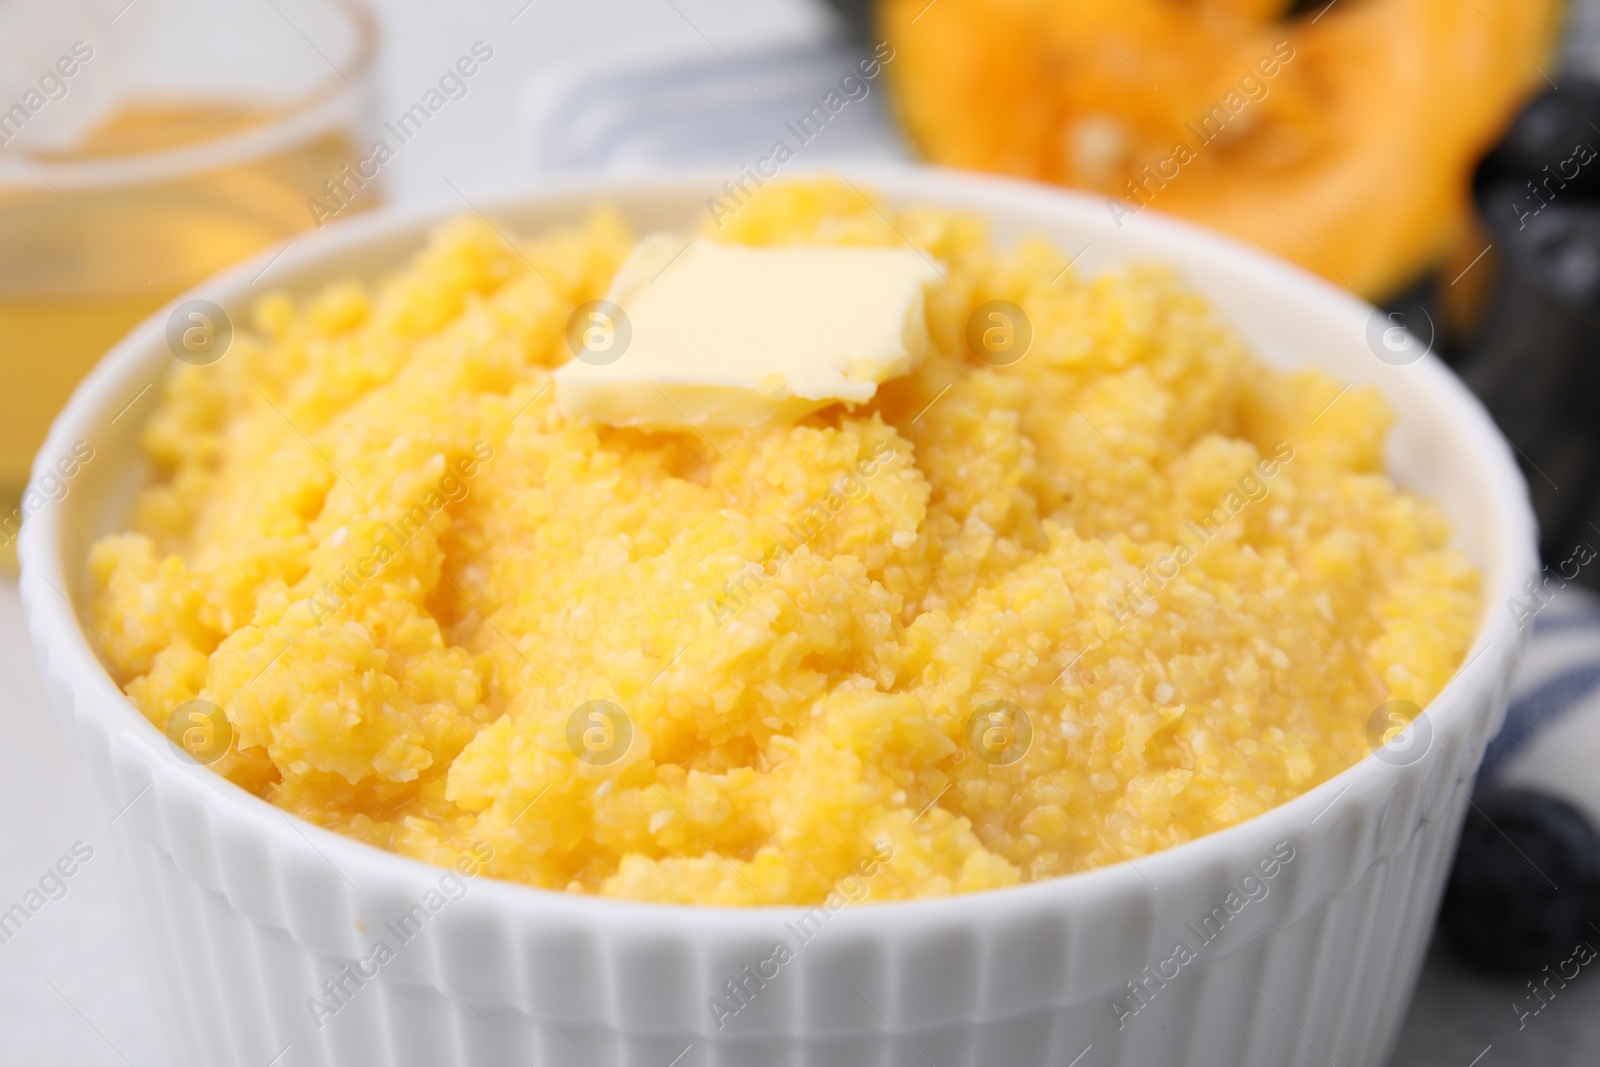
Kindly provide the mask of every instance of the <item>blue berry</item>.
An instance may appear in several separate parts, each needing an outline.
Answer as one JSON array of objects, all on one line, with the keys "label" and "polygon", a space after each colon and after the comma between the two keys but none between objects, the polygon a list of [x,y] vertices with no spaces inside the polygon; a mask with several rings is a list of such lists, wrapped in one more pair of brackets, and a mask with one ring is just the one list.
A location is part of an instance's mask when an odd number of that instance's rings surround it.
[{"label": "blue berry", "polygon": [[1480,791],[1469,810],[1442,907],[1441,923],[1461,952],[1482,966],[1498,970],[1531,970],[1569,955],[1578,941],[1600,939],[1589,923],[1600,918],[1600,836],[1576,808],[1552,796],[1523,788]]}]

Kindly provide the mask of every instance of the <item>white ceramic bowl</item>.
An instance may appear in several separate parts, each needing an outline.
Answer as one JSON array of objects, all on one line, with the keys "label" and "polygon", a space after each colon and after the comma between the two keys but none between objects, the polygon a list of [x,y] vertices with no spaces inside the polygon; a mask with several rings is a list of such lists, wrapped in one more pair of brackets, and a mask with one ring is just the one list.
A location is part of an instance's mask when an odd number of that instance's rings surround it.
[{"label": "white ceramic bowl", "polygon": [[[1168,260],[1230,317],[1258,354],[1277,365],[1319,364],[1348,382],[1377,382],[1400,414],[1388,454],[1399,481],[1444,503],[1462,546],[1484,571],[1484,619],[1468,662],[1423,716],[1432,740],[1414,762],[1371,757],[1303,796],[1221,833],[1133,862],[1009,890],[921,902],[842,908],[804,945],[792,933],[802,908],[730,910],[614,902],[476,879],[402,947],[385,928],[439,885],[444,872],[304,824],[180,757],[119,693],[84,636],[85,554],[94,538],[117,527],[140,473],[134,440],[154,398],[140,392],[169,369],[165,311],[150,318],[112,351],[60,415],[35,468],[36,480],[81,440],[96,450],[60,499],[32,516],[21,535],[22,597],[55,704],[101,787],[178,1060],[195,1067],[319,1064],[436,1067],[441,1064],[673,1067],[813,1065],[938,1067],[1375,1066],[1384,1062],[1411,991],[1479,758],[1499,724],[1520,636],[1505,603],[1535,571],[1534,529],[1522,480],[1499,433],[1451,373],[1431,357],[1404,367],[1379,361],[1368,342],[1370,307],[1295,268],[1196,228],[1147,213],[1116,226],[1103,201],[1037,186],[920,168],[853,172],[852,179],[900,203],[923,202],[985,214],[1000,242],[1041,231],[1093,270],[1131,258]],[[593,181],[533,189],[478,205],[523,233],[573,218],[596,197],[613,200],[639,229],[698,224],[723,175]],[[324,280],[384,270],[416,247],[429,223],[465,210],[457,201],[426,210],[386,210],[292,243],[266,281],[301,291]],[[398,955],[361,986],[346,976],[338,1014],[317,1019],[308,1001],[384,937]],[[271,251],[191,292],[236,309],[250,300]],[[1228,896],[1273,851],[1294,850],[1258,900]],[[756,992],[723,1029],[707,1003],[737,979]],[[742,970],[767,958],[783,939],[796,955],[760,988]],[[1180,938],[1199,958],[1174,964]],[[1221,932],[1201,946],[1206,916]]]}]

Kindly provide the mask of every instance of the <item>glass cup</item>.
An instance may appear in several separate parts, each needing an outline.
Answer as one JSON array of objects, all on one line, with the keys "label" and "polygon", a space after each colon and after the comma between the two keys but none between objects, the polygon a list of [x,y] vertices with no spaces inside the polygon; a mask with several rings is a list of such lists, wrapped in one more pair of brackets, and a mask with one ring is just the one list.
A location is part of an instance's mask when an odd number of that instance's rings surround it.
[{"label": "glass cup", "polygon": [[79,380],[114,342],[175,295],[233,262],[330,218],[377,204],[380,180],[353,178],[364,134],[372,128],[374,19],[360,0],[0,0],[0,569],[15,569],[14,536],[30,504],[21,499],[30,465],[52,419]]}]

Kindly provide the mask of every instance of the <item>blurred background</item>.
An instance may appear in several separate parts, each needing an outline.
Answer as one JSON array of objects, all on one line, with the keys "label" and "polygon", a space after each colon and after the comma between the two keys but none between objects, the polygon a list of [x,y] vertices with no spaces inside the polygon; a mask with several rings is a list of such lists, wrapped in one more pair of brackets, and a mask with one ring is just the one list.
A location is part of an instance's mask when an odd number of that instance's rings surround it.
[{"label": "blurred background", "polygon": [[[1585,588],[1600,585],[1600,418],[1600,0],[1490,0],[461,0],[0,0],[0,677],[0,901],[9,902],[76,839],[93,840],[100,825],[78,763],[49,721],[16,604],[14,538],[22,521],[50,503],[51,487],[25,488],[33,455],[73,386],[120,336],[182,291],[228,265],[385,203],[476,197],[538,180],[598,172],[701,166],[729,175],[728,197],[747,195],[752,167],[799,171],[846,161],[920,160],[1067,186],[1098,196],[1119,226],[1148,211],[1176,214],[1252,242],[1379,305],[1368,340],[1375,358],[1401,365],[1435,352],[1485,401],[1520,459],[1541,523],[1546,572],[1510,610],[1533,635],[1532,652],[1514,687],[1507,729],[1491,747],[1422,979],[1394,1065],[1592,1064],[1600,1060],[1600,978],[1563,971],[1600,930],[1600,603]],[[0,1064],[163,1064],[164,1058],[106,858],[86,865],[65,899],[0,946]],[[271,252],[254,269],[270,283]]]}]

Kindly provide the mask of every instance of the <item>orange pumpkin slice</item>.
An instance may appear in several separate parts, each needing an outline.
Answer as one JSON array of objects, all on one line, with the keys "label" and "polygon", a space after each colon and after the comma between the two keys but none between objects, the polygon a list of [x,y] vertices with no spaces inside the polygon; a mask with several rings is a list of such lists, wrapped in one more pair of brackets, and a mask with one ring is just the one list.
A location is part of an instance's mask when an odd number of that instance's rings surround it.
[{"label": "orange pumpkin slice", "polygon": [[887,67],[902,123],[921,153],[933,162],[1054,182],[1103,194],[1119,222],[1149,207],[1192,219],[1248,240],[1374,299],[1388,295],[1436,262],[1467,232],[1469,170],[1534,87],[1544,87],[1560,9],[1558,0],[1341,0],[1288,19],[1281,0],[948,0],[882,0],[878,18],[896,57]]}]

